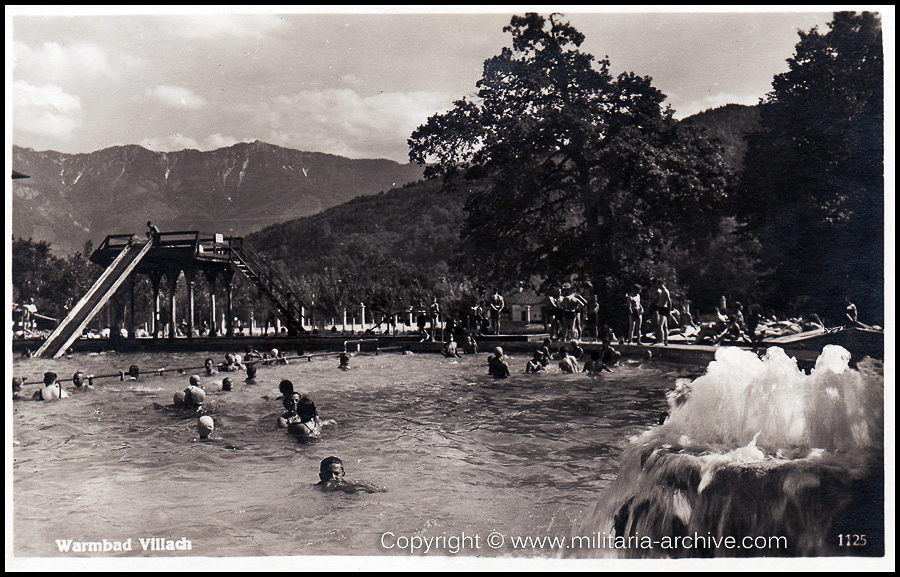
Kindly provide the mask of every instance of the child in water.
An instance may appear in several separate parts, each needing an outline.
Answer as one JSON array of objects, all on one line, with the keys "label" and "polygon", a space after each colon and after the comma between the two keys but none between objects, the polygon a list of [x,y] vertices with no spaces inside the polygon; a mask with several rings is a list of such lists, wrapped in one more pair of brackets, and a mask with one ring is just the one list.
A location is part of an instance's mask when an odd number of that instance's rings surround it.
[{"label": "child in water", "polygon": [[339,369],[346,371],[346,370],[350,370],[349,362],[350,358],[346,352],[342,352],[339,357]]}]

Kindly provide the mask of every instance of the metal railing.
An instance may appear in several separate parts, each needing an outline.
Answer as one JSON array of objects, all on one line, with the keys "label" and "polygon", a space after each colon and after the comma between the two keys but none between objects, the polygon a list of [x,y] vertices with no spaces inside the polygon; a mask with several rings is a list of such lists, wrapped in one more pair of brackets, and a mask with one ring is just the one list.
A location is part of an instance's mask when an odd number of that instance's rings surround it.
[{"label": "metal railing", "polygon": [[302,329],[302,301],[293,290],[288,282],[269,265],[260,254],[241,237],[229,237],[228,244],[234,258],[249,269],[256,278],[256,283],[258,287],[271,293],[273,304],[282,309],[281,312],[292,327]]}]

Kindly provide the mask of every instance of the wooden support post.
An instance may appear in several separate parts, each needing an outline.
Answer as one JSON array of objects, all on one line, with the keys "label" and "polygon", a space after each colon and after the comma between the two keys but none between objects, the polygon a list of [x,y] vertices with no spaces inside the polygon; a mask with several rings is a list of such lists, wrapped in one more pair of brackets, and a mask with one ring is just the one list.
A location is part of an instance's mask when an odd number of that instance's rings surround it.
[{"label": "wooden support post", "polygon": [[188,298],[188,305],[187,324],[186,337],[192,340],[194,332],[195,310],[194,294],[195,286],[195,270],[190,268],[184,270],[185,279],[187,284]]},{"label": "wooden support post", "polygon": [[210,331],[209,336],[216,336],[218,332],[217,328],[216,307],[216,297],[215,293],[217,276],[216,271],[207,271],[205,274],[209,287],[209,302],[210,310],[209,319]]},{"label": "wooden support post", "polygon": [[137,279],[137,273],[133,271],[129,277],[130,307],[130,315],[128,318],[128,323],[127,327],[129,341],[137,338],[135,333],[137,324],[136,321],[136,310],[135,295]]},{"label": "wooden support post", "polygon": [[180,270],[176,268],[170,268],[167,273],[167,279],[169,287],[169,310],[169,338],[173,340],[176,336],[177,328],[176,301],[176,294],[178,277],[180,273]]},{"label": "wooden support post", "polygon": [[162,273],[158,271],[154,271],[149,275],[152,288],[153,298],[153,307],[152,330],[154,339],[159,338],[161,321],[160,316],[160,289]]},{"label": "wooden support post", "polygon": [[234,336],[234,323],[233,300],[233,286],[232,282],[234,274],[234,269],[230,269],[223,274],[223,280],[225,284],[226,308],[226,334],[229,338]]}]

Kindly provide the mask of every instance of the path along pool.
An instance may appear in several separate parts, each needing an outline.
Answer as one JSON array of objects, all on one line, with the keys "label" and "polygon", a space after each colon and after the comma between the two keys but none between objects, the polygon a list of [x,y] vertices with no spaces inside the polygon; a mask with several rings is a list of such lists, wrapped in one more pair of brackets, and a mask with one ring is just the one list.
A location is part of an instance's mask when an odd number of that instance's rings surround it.
[{"label": "path along pool", "polygon": [[[450,555],[451,536],[480,536],[459,555],[557,557],[552,547],[514,549],[510,538],[518,536],[566,536],[588,516],[616,475],[620,457],[632,438],[654,426],[667,406],[665,395],[679,377],[698,377],[706,368],[630,361],[601,376],[561,373],[553,366],[544,374],[524,374],[527,356],[512,357],[513,376],[498,381],[487,375],[486,354],[447,359],[435,354],[354,355],[350,371],[339,371],[337,358],[325,357],[260,368],[254,385],[244,383],[245,373],[199,374],[208,394],[206,405],[217,426],[209,440],[198,440],[195,417],[186,417],[171,407],[173,392],[186,388],[190,374],[155,374],[157,368],[202,366],[206,356],[221,362],[223,354],[108,353],[80,354],[58,360],[22,359],[13,362],[14,374],[38,382],[45,371],[55,371],[71,392],[72,373],[111,374],[137,364],[142,373],[138,380],[101,380],[92,392],[78,392],[59,402],[14,402],[14,554],[20,557],[61,555],[56,540],[88,542],[132,539],[135,551],[92,554],[134,556],[159,554],[140,550],[139,538],[189,539],[192,549],[179,555],[218,556],[423,554],[409,549],[414,537],[446,537],[427,554]],[[318,440],[301,443],[275,426],[282,411],[277,383],[286,378],[315,401],[322,418],[337,420]],[[315,488],[320,460],[333,454],[343,460],[348,478],[385,488],[379,493],[324,493]],[[506,537],[496,550],[485,544],[492,531]],[[222,377],[234,380],[234,391],[221,392]],[[39,387],[25,386],[27,396]]]}]

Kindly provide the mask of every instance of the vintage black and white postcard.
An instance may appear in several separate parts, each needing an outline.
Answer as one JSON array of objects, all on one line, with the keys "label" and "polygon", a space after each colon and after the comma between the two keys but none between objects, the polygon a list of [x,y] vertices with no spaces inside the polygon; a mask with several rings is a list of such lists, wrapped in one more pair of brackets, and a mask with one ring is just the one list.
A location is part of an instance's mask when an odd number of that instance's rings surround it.
[{"label": "vintage black and white postcard", "polygon": [[6,7],[6,378],[14,387],[6,406],[6,569],[161,569],[373,569],[547,570],[874,569],[894,568],[894,7],[480,7]]}]

